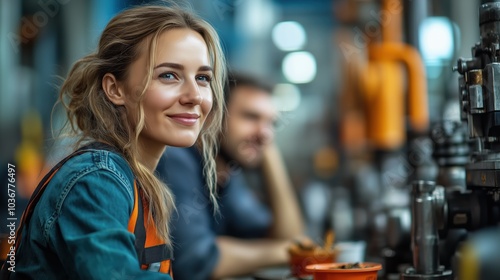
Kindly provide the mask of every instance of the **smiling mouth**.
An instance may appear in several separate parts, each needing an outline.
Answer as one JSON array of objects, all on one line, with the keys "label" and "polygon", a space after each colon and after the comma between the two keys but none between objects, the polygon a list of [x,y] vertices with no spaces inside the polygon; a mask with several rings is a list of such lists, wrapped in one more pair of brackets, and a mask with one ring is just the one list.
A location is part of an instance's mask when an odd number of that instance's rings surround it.
[{"label": "smiling mouth", "polygon": [[182,114],[180,115],[171,115],[167,117],[169,117],[174,121],[182,125],[188,126],[192,126],[196,124],[199,118],[199,116],[197,115],[186,114]]}]

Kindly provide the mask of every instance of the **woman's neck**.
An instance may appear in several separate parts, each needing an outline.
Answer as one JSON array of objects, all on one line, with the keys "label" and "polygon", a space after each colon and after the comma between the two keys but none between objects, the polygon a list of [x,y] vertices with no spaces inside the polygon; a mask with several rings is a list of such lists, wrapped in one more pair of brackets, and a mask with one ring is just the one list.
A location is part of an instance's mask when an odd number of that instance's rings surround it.
[{"label": "woman's neck", "polygon": [[164,145],[158,145],[158,142],[152,143],[144,139],[140,138],[138,148],[139,162],[140,162],[153,172],[154,172],[162,155],[165,150],[166,146]]}]

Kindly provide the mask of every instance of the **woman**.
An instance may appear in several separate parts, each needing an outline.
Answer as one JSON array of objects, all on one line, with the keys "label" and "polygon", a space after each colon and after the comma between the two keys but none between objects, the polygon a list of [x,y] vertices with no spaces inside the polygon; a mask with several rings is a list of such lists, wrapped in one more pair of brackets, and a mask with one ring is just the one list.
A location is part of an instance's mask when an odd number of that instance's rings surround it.
[{"label": "woman", "polygon": [[30,218],[25,220],[22,231],[17,237],[18,246],[15,259],[15,268],[10,270],[12,279],[170,279],[170,275],[157,272],[170,272],[169,254],[164,250],[170,246],[168,220],[174,208],[173,198],[170,192],[153,173],[166,145],[185,147],[199,143],[207,163],[204,170],[210,179],[208,184],[214,200],[215,168],[213,157],[215,150],[215,138],[220,128],[223,105],[223,82],[225,78],[224,59],[217,34],[208,23],[181,9],[161,6],[141,6],[124,11],[113,18],[103,32],[96,52],[77,61],[60,89],[60,100],[65,106],[72,131],[78,134],[80,150],[62,163],[42,192]]}]

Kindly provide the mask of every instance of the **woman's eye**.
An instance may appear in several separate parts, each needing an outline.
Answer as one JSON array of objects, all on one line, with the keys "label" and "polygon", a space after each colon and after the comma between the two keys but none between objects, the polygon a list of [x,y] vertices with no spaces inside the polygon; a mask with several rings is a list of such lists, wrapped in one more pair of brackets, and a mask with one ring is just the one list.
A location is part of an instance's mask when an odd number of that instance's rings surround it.
[{"label": "woman's eye", "polygon": [[212,77],[208,75],[200,75],[195,78],[199,81],[208,83],[212,81]]},{"label": "woman's eye", "polygon": [[159,78],[163,79],[172,80],[170,79],[175,79],[175,75],[172,73],[163,73],[159,75]]}]

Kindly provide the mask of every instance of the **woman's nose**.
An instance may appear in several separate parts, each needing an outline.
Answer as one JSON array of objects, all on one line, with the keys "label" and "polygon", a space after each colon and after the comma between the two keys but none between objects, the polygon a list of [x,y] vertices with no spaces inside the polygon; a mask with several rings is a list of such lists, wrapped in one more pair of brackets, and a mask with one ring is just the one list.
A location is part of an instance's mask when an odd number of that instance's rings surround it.
[{"label": "woman's nose", "polygon": [[197,105],[201,104],[203,99],[200,92],[198,85],[194,79],[193,80],[189,79],[191,80],[186,80],[182,88],[182,95],[180,101],[183,104],[188,104]]}]

